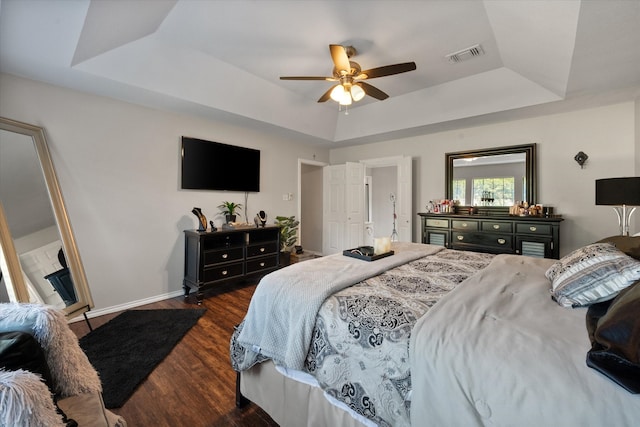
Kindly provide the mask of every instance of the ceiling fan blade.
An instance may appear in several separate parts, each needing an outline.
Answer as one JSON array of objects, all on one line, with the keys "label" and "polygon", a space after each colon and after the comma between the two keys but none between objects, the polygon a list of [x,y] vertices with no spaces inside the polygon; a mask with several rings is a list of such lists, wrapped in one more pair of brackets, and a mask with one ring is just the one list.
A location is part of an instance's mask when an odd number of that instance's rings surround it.
[{"label": "ceiling fan blade", "polygon": [[318,100],[317,103],[325,102],[330,99],[330,96],[333,89],[339,85],[335,85],[328,89]]},{"label": "ceiling fan blade", "polygon": [[350,72],[351,68],[350,62],[344,46],[331,44],[333,45],[329,45],[331,54],[335,67],[338,72],[344,71],[348,74]]},{"label": "ceiling fan blade", "polygon": [[364,82],[358,82],[357,85],[360,85],[367,95],[368,95],[379,100],[384,100],[388,98],[388,94],[369,84]]},{"label": "ceiling fan blade", "polygon": [[369,78],[367,79],[382,77],[406,72],[416,70],[416,66],[415,62],[408,62],[406,63],[402,63],[391,65],[374,68],[367,70],[362,71],[356,78],[361,79]]},{"label": "ceiling fan blade", "polygon": [[337,81],[337,79],[333,77],[311,76],[282,76],[281,75],[280,80],[312,80],[333,81]]}]

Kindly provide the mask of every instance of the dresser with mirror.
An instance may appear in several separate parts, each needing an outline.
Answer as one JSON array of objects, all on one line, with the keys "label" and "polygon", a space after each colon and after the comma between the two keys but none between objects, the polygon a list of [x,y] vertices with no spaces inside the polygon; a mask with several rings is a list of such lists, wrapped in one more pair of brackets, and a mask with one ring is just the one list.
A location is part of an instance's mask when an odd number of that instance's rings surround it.
[{"label": "dresser with mirror", "polygon": [[449,153],[445,153],[446,200],[457,201],[447,213],[431,211],[418,213],[421,218],[421,242],[443,246],[448,248],[493,253],[515,254],[558,259],[560,252],[560,225],[563,219],[556,215],[511,215],[510,208],[516,204],[535,205],[537,201],[536,172],[536,144],[520,145]]}]

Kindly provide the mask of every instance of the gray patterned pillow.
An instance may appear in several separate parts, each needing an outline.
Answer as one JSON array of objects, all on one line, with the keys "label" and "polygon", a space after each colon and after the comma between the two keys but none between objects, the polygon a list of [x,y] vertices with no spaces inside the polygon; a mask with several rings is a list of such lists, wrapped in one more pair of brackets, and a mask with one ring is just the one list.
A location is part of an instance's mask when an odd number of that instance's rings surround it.
[{"label": "gray patterned pillow", "polygon": [[640,279],[640,262],[618,250],[615,246],[609,243],[595,243],[576,250],[572,252],[553,264],[546,272],[546,276],[552,283],[552,296],[561,306],[568,307],[584,306],[614,298],[620,291]]}]

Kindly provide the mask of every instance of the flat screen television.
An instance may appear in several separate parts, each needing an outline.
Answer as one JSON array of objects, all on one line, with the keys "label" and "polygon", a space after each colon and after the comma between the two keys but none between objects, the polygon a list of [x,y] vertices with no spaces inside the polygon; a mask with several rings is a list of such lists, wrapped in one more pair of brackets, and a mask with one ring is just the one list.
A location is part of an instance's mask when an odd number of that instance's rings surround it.
[{"label": "flat screen television", "polygon": [[182,136],[182,160],[181,189],[215,190],[226,191],[259,192],[260,186],[260,150]]}]

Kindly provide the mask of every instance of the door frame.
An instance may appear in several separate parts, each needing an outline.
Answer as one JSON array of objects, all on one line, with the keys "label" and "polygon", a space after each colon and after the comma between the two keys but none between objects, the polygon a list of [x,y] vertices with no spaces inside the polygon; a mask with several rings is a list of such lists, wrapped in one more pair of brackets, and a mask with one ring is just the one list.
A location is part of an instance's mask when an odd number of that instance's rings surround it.
[{"label": "door frame", "polygon": [[[297,192],[298,196],[297,205],[297,217],[299,220],[302,219],[302,206],[304,202],[304,196],[302,192],[302,169],[303,165],[307,165],[314,166],[321,168],[329,165],[328,163],[319,161],[301,158],[298,158],[297,175]],[[301,245],[303,244],[303,233],[304,225],[301,220],[298,230],[298,244]],[[321,242],[320,247],[323,247],[323,242]]]}]

